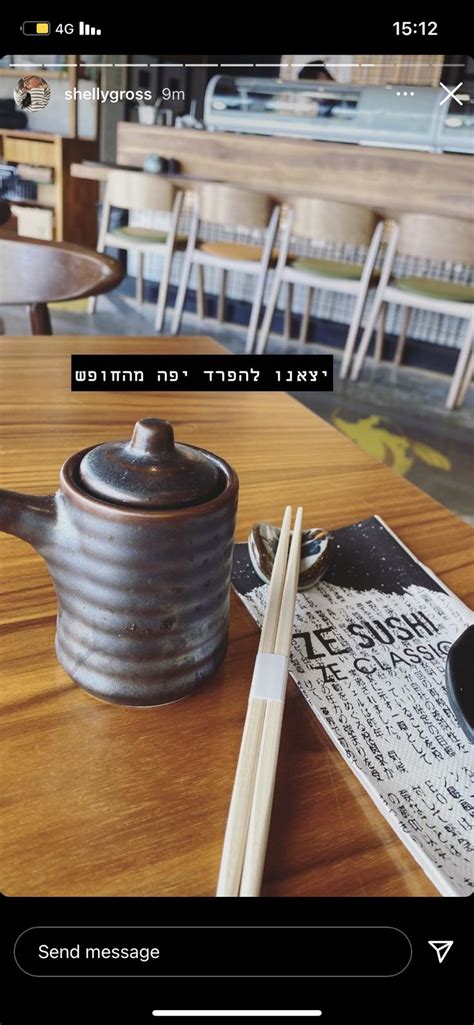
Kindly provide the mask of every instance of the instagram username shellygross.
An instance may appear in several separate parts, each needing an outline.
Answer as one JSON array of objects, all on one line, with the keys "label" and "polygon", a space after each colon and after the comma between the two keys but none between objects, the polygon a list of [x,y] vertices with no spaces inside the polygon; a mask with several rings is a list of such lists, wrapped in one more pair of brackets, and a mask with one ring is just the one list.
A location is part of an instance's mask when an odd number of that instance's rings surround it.
[{"label": "instagram username shellygross", "polygon": [[[86,89],[76,88],[65,90],[65,96],[66,100],[94,100],[103,103],[109,102],[114,103],[126,100],[140,102],[153,100],[153,95],[150,90],[112,89],[108,90],[96,86]],[[164,94],[166,89],[162,91],[163,100],[167,98]]]}]

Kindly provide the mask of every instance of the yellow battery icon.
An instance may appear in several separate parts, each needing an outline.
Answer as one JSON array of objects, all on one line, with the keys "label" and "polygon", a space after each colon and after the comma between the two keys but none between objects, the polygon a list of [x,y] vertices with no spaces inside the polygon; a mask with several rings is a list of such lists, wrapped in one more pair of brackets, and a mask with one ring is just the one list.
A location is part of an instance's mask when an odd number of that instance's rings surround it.
[{"label": "yellow battery icon", "polygon": [[22,26],[22,33],[28,36],[49,35],[50,33],[50,23],[46,21],[25,21]]}]

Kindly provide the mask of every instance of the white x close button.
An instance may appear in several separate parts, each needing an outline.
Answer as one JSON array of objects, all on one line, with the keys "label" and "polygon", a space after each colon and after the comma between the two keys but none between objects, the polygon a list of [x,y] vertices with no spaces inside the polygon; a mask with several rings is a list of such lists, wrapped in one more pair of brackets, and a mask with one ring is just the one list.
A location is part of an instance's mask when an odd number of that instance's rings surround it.
[{"label": "white x close button", "polygon": [[452,97],[459,105],[463,106],[463,100],[454,94],[463,86],[463,82],[461,82],[453,88],[447,86],[442,82],[440,82],[440,87],[444,89],[447,94],[440,102],[441,107]]}]

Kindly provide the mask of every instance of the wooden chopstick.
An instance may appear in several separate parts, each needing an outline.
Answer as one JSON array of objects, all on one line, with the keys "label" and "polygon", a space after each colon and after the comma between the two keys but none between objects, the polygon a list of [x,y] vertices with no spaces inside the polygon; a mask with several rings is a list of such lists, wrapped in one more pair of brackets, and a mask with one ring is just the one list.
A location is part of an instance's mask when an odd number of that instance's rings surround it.
[{"label": "wooden chopstick", "polygon": [[286,506],[270,582],[268,596],[260,638],[258,653],[273,653],[275,647],[287,567],[288,553],[292,513],[292,506]]},{"label": "wooden chopstick", "polygon": [[240,889],[240,896],[254,897],[259,895],[260,891],[268,839],[284,708],[288,659],[291,644],[300,564],[301,540],[303,510],[300,506],[297,510],[285,580],[274,649],[275,655],[284,657],[284,680],[279,697],[265,699],[265,715],[259,750]]},{"label": "wooden chopstick", "polygon": [[[226,828],[217,887],[216,896],[238,896],[258,760],[259,745],[264,723],[266,707],[265,701],[255,697],[251,693],[249,699]],[[274,651],[277,635],[287,562],[292,512],[291,506],[286,506],[270,583],[268,597],[257,656]]]}]

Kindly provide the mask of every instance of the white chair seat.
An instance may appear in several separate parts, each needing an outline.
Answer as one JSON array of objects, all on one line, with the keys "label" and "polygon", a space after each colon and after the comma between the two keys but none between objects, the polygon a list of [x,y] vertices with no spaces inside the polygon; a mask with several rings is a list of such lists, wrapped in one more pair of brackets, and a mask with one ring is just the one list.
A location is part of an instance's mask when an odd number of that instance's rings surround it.
[{"label": "white chair seat", "polygon": [[[168,233],[162,230],[138,226],[128,225],[111,230],[107,234],[107,244],[114,245],[116,241],[120,243],[121,248],[153,246],[166,244],[168,237]],[[187,238],[183,235],[178,235],[175,239],[175,248],[185,249]]]},{"label": "white chair seat", "polygon": [[[236,242],[227,240],[217,240],[215,241],[205,241],[199,242],[197,248],[200,253],[208,254],[217,257],[221,260],[228,260],[233,263],[238,262],[260,262],[263,254],[263,246],[240,242]],[[278,250],[274,249],[271,254],[270,261],[270,265],[274,264],[278,258]]]},{"label": "white chair seat", "polygon": [[[405,287],[400,287],[399,283],[396,281],[386,286],[384,293],[384,302],[403,305],[407,305],[412,308],[428,310],[434,313],[447,314],[462,317],[469,317],[473,310],[473,299],[462,302],[457,300],[440,297],[438,298],[433,292],[430,296],[425,292],[419,291]],[[466,286],[466,295],[469,295],[469,286]],[[440,281],[440,286],[447,283]]]}]

